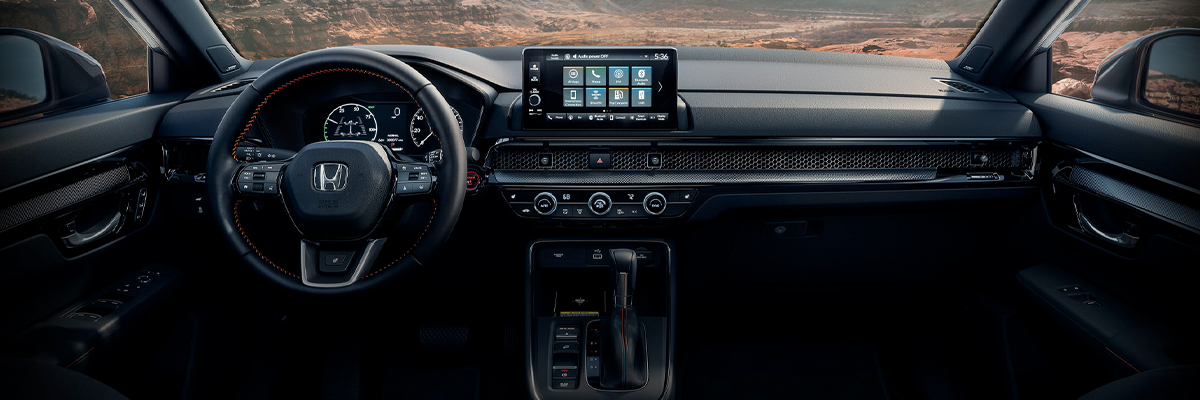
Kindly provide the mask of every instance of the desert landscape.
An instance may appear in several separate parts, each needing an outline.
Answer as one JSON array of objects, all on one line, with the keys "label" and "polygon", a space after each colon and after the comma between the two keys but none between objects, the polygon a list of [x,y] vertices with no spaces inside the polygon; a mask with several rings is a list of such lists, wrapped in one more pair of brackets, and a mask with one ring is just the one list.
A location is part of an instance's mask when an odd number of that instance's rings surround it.
[{"label": "desert landscape", "polygon": [[136,94],[145,93],[148,89],[147,77],[146,46],[108,0],[0,0],[0,26],[21,28],[37,31],[57,38],[73,45],[95,58],[103,67],[110,89],[110,97],[114,99]]},{"label": "desert landscape", "polygon": [[[284,57],[331,46],[366,44],[409,44],[459,47],[565,45],[655,45],[743,47],[844,52],[941,59],[958,57],[996,1],[990,0],[467,0],[201,0],[242,55],[251,59]],[[1146,34],[1174,27],[1200,27],[1200,3],[1193,0],[1093,0],[1065,33],[1054,43],[1053,92],[1088,99],[1098,62],[1122,44]],[[92,54],[104,67],[115,98],[146,91],[145,47],[107,0],[0,0],[0,25],[32,29],[55,36]]]},{"label": "desert landscape", "polygon": [[568,45],[657,45],[747,47],[867,53],[943,59],[956,58],[993,5],[993,0],[963,0],[955,2],[912,0],[802,0],[798,1],[668,0],[382,0],[353,2],[333,0],[203,0],[244,55],[253,58],[281,57],[328,46],[355,44],[414,44],[458,47]]},{"label": "desert landscape", "polygon": [[1101,61],[1120,46],[1142,36],[1167,29],[1181,27],[1200,28],[1200,2],[1188,0],[1156,0],[1142,1],[1120,0],[1092,0],[1083,11],[1068,28],[1053,44],[1052,55],[1054,64],[1052,92],[1082,99],[1089,99],[1097,68]]},{"label": "desert landscape", "polygon": [[1144,96],[1147,101],[1157,106],[1191,115],[1200,115],[1200,81],[1167,74],[1152,70],[1148,72]]}]

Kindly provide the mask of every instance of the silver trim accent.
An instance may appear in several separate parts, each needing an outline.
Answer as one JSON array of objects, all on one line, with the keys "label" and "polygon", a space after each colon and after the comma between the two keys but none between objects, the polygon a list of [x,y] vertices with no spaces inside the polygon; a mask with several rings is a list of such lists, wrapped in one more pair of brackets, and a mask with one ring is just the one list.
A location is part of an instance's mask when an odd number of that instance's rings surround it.
[{"label": "silver trim accent", "polygon": [[[386,238],[379,239],[370,239],[361,251],[361,255],[358,262],[348,280],[344,282],[328,283],[316,283],[309,280],[308,270],[310,266],[308,265],[308,241],[301,239],[301,277],[302,283],[306,286],[320,288],[335,288],[348,286],[359,280],[359,279],[365,271],[366,267],[373,264],[379,253]],[[313,267],[314,272],[320,269],[318,267]],[[318,251],[317,256],[317,262],[320,263]]]},{"label": "silver trim accent", "polygon": [[[345,164],[337,163],[319,163],[314,166],[313,171],[313,188],[318,191],[327,192],[332,192],[343,191],[346,187],[349,173],[348,168]],[[332,170],[332,175],[329,174]]]},{"label": "silver trim accent", "polygon": [[1117,246],[1125,248],[1134,248],[1140,238],[1131,235],[1126,232],[1115,234],[1106,233],[1094,225],[1084,214],[1079,206],[1078,195],[1072,197],[1072,203],[1077,221],[1080,227],[1084,232]]},{"label": "silver trim accent", "polygon": [[1133,185],[1097,172],[1082,166],[1074,166],[1069,168],[1069,175],[1064,177],[1056,175],[1057,179],[1103,198],[1118,202],[1147,213],[1163,220],[1194,231],[1200,231],[1200,210],[1167,198]]},{"label": "silver trim accent", "polygon": [[[549,215],[554,213],[557,209],[557,200],[554,195],[548,192],[541,192],[536,195],[533,199],[533,203],[532,205],[535,211],[541,215]],[[552,209],[549,211],[544,213],[538,210],[537,206],[538,198],[543,195],[547,195],[550,199],[552,204]]]},{"label": "silver trim accent", "polygon": [[937,178],[937,170],[933,168],[911,168],[904,169],[846,170],[743,171],[671,171],[653,170],[619,171],[578,170],[568,171],[493,171],[488,178],[489,182],[501,185],[568,185],[620,185],[643,184],[684,185],[715,184],[794,183],[843,183],[929,181]]},{"label": "silver trim accent", "polygon": [[[587,206],[588,206],[589,211],[596,215],[605,215],[610,212],[614,206],[611,197],[604,192],[596,192],[589,197]],[[603,197],[608,203],[608,208],[603,212],[597,212],[593,206],[593,203],[598,196]]]},{"label": "silver trim accent", "polygon": [[[668,200],[665,196],[658,192],[651,192],[644,197],[642,204],[645,212],[649,214],[657,216],[665,212],[666,208],[668,204]],[[663,206],[662,210],[656,213],[651,211],[648,205],[648,202],[653,195],[657,195],[663,198]]]},{"label": "silver trim accent", "polygon": [[89,232],[77,232],[62,238],[65,246],[69,248],[75,248],[90,244],[109,235],[118,231],[121,227],[124,220],[124,213],[117,211],[109,220],[109,221],[102,226]]}]

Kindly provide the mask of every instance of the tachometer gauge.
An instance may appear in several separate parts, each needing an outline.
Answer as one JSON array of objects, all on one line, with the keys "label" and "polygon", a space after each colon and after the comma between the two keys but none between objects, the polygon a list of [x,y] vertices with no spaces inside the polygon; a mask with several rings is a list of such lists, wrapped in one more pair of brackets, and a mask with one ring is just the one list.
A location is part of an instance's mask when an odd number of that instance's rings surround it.
[{"label": "tachometer gauge", "polygon": [[[426,150],[422,148],[433,136],[428,123],[422,109],[418,109],[409,124],[409,132],[415,149]],[[454,117],[461,131],[463,130],[463,121],[459,112],[452,107],[450,107]]]},{"label": "tachometer gauge", "polygon": [[324,122],[324,140],[364,140],[371,141],[375,139],[378,132],[377,123],[373,114],[366,106],[353,103],[347,103],[336,108],[332,111]]}]

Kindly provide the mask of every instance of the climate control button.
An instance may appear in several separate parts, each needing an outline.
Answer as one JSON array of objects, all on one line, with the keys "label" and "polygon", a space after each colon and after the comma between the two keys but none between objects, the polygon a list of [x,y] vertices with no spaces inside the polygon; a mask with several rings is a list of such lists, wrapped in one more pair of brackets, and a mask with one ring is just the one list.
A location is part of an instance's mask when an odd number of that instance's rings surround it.
[{"label": "climate control button", "polygon": [[534,197],[534,207],[537,212],[542,215],[549,215],[555,212],[557,208],[557,201],[554,195],[548,192],[542,192]]},{"label": "climate control button", "polygon": [[660,215],[665,211],[667,204],[667,200],[665,196],[658,192],[651,192],[644,197],[643,206],[646,212],[651,215]]},{"label": "climate control button", "polygon": [[612,200],[605,192],[596,192],[588,199],[588,207],[595,215],[606,215],[612,208]]}]

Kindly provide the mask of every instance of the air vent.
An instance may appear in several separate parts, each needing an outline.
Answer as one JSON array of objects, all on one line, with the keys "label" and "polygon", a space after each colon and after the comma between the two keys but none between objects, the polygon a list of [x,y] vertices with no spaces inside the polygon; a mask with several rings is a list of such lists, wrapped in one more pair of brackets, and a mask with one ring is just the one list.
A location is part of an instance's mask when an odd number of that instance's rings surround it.
[{"label": "air vent", "polygon": [[244,86],[253,82],[253,79],[245,79],[228,83],[208,91],[208,93],[215,93],[224,91],[233,90]]},{"label": "air vent", "polygon": [[969,93],[987,93],[987,91],[973,85],[963,82],[959,81],[947,80],[939,80],[939,82],[947,85],[960,92]]}]

